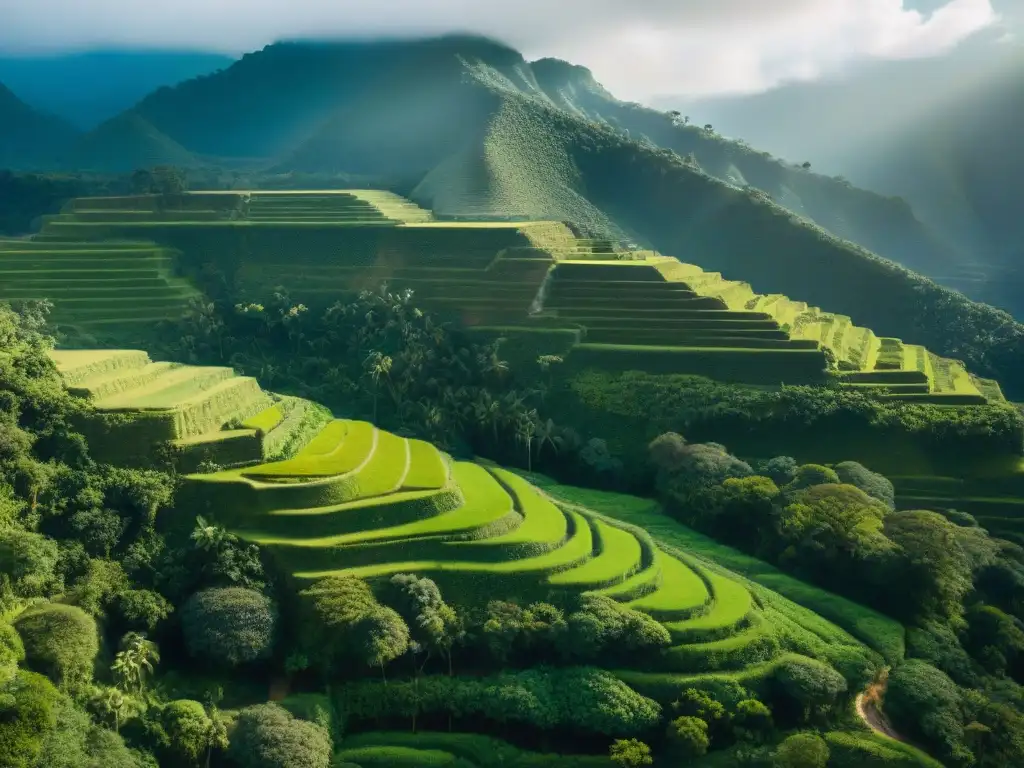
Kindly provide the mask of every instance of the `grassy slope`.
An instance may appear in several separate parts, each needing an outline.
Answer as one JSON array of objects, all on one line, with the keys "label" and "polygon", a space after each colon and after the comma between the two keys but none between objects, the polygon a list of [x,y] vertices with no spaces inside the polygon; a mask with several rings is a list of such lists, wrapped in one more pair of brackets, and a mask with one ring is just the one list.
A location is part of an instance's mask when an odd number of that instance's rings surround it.
[{"label": "grassy slope", "polygon": [[581,505],[605,515],[644,528],[660,541],[706,558],[815,612],[835,623],[891,661],[901,659],[904,653],[904,628],[897,622],[874,611],[796,579],[753,557],[718,543],[680,524],[662,513],[656,502],[638,497],[561,485],[541,475],[530,475],[531,480],[554,498]]}]

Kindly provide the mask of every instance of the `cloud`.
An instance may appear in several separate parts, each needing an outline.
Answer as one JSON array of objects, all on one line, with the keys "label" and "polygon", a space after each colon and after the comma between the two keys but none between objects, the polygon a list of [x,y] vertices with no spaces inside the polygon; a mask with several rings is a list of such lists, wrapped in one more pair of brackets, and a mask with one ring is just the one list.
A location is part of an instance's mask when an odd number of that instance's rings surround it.
[{"label": "cloud", "polygon": [[529,56],[558,56],[590,67],[598,79],[623,98],[644,99],[659,93],[698,95],[762,91],[786,80],[818,78],[865,59],[925,57],[940,54],[999,19],[989,0],[945,0],[929,14],[907,8],[902,0],[524,0],[500,4],[494,0],[207,0],[176,0],[166,3],[131,0],[0,0],[0,50],[16,51],[77,49],[113,45],[137,47],[194,48],[240,53],[279,39],[313,36],[418,35],[464,30],[496,36],[520,48]]}]

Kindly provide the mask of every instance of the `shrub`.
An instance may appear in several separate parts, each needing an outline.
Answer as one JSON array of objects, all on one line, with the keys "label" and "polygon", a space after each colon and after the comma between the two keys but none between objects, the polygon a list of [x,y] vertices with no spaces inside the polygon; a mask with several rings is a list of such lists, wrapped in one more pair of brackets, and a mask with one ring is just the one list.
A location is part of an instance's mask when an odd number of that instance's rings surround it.
[{"label": "shrub", "polygon": [[158,592],[142,589],[131,589],[117,594],[117,608],[125,629],[131,631],[140,631],[153,632],[158,624],[169,616],[174,607]]},{"label": "shrub", "polygon": [[708,725],[704,720],[690,716],[680,716],[670,722],[667,729],[666,736],[672,750],[682,757],[691,760],[703,756],[707,751],[710,745],[710,739],[708,733]]},{"label": "shrub", "polygon": [[648,449],[651,461],[658,470],[671,473],[676,471],[681,467],[684,457],[684,450],[686,446],[686,440],[676,432],[667,432],[657,437],[649,444]]},{"label": "shrub", "polygon": [[942,759],[958,762],[969,754],[964,742],[964,724],[962,714],[963,700],[959,689],[948,676],[923,661],[911,659],[898,667],[890,674],[883,707],[895,727],[907,736],[933,748]]},{"label": "shrub", "polygon": [[620,739],[614,741],[610,747],[609,758],[615,764],[624,768],[639,768],[644,765],[651,765],[653,761],[650,748],[647,744],[636,739]]},{"label": "shrub", "polygon": [[16,594],[23,597],[45,596],[53,589],[59,587],[59,580],[56,574],[56,569],[59,555],[57,543],[40,534],[12,527],[0,531],[0,574],[7,575]]},{"label": "shrub", "polygon": [[24,645],[26,662],[32,667],[48,676],[59,686],[66,688],[74,688],[92,680],[93,664],[99,649],[97,626],[95,620],[78,607],[60,604],[46,604],[25,611],[17,617],[14,624]]},{"label": "shrub", "polygon": [[791,492],[817,485],[828,484],[840,484],[839,475],[833,470],[825,466],[814,464],[808,464],[798,467],[792,479],[784,489]]},{"label": "shrub", "polygon": [[[5,621],[0,620],[0,676],[3,670],[16,668],[25,658],[25,652],[23,643],[16,629]],[[1,676],[0,683],[5,682]]]},{"label": "shrub", "polygon": [[798,463],[794,458],[787,456],[778,456],[762,462],[758,464],[757,469],[758,473],[769,478],[779,486],[785,485],[792,481],[796,474],[798,467]]},{"label": "shrub", "polygon": [[835,465],[835,472],[842,483],[857,487],[869,495],[884,503],[890,510],[895,509],[895,493],[893,485],[887,478],[880,474],[871,471],[856,461],[846,461]]},{"label": "shrub", "polygon": [[806,707],[815,707],[829,705],[847,690],[847,683],[841,674],[823,662],[808,658],[790,659],[778,666],[775,672],[775,678],[784,692]]},{"label": "shrub", "polygon": [[42,750],[44,737],[56,725],[56,710],[60,696],[58,692],[45,677],[28,671],[19,671],[0,691],[0,748],[0,765],[11,768],[34,768]]},{"label": "shrub", "polygon": [[812,733],[797,733],[786,738],[777,748],[775,756],[780,768],[825,768],[829,761],[830,751],[826,742],[819,735]]},{"label": "shrub", "polygon": [[170,761],[174,764],[197,764],[211,746],[211,738],[215,726],[200,702],[191,700],[176,700],[164,705],[161,712],[161,722],[169,742],[167,750]]},{"label": "shrub", "polygon": [[192,656],[214,664],[225,663],[232,666],[268,658],[273,650],[276,632],[277,608],[272,600],[259,592],[242,587],[209,588],[194,594],[182,608],[181,620],[187,649]]},{"label": "shrub", "polygon": [[756,699],[746,699],[737,703],[733,719],[734,726],[740,731],[740,735],[756,738],[771,731],[773,727],[772,714],[770,709],[763,703]]},{"label": "shrub", "polygon": [[333,746],[328,732],[321,726],[295,718],[283,708],[273,703],[267,703],[248,707],[239,713],[230,741],[229,756],[242,768],[329,768]]}]

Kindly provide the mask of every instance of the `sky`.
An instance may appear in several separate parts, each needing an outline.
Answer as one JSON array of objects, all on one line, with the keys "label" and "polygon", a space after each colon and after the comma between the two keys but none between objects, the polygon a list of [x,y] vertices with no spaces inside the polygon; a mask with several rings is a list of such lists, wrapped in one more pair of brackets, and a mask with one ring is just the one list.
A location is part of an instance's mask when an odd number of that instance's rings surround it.
[{"label": "sky", "polygon": [[621,98],[643,101],[666,92],[693,97],[761,92],[787,81],[817,79],[844,71],[864,61],[930,57],[947,53],[965,40],[986,30],[1010,39],[1016,24],[1005,8],[1024,8],[1024,0],[518,0],[514,3],[485,0],[178,0],[166,3],[141,0],[0,0],[0,54],[36,54],[107,47],[184,48],[240,54],[277,40],[327,35],[341,37],[426,35],[458,31],[492,35],[519,48],[529,58],[554,55],[591,68],[598,80]]}]

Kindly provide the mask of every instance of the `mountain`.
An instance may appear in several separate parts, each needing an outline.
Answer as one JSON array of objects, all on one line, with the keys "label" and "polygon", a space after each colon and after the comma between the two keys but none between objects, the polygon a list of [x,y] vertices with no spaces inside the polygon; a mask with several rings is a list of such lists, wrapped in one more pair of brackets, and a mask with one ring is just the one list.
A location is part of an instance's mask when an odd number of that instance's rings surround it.
[{"label": "mountain", "polygon": [[657,104],[686,111],[732,135],[741,135],[758,146],[795,161],[812,161],[813,167],[841,174],[860,187],[906,199],[926,227],[961,254],[959,275],[921,269],[978,298],[1020,312],[1021,276],[1018,271],[1024,238],[1024,226],[1016,212],[1016,200],[1024,190],[1018,134],[1024,114],[1024,45],[996,44],[991,35],[964,45],[952,54],[937,59],[874,63],[844,77],[813,83],[793,83],[766,93],[685,104],[681,99],[662,98]]},{"label": "mountain", "polygon": [[76,138],[77,131],[62,119],[34,110],[0,82],[0,168],[10,168],[27,169],[52,166],[56,155]]},{"label": "mountain", "polygon": [[132,106],[153,90],[231,66],[234,58],[218,54],[190,51],[98,50],[88,52],[36,57],[0,57],[0,82],[5,82],[27,102],[35,107],[55,114],[84,130],[93,128]]},{"label": "mountain", "polygon": [[110,119],[78,141],[71,150],[66,162],[69,166],[82,170],[98,170],[108,172],[127,173],[139,168],[148,168],[161,165],[171,165],[187,169],[201,164],[187,149],[162,133],[137,113],[129,111]]},{"label": "mountain", "polygon": [[[155,131],[194,155],[232,160],[255,159],[278,170],[344,171],[383,178],[403,173],[403,191],[440,215],[528,216],[572,221],[585,232],[632,241],[775,292],[850,316],[854,322],[967,362],[977,373],[998,378],[1013,392],[1024,392],[1024,327],[1005,313],[971,301],[827,231],[781,204],[816,212],[857,200],[831,219],[867,240],[873,227],[888,236],[887,256],[898,250],[921,263],[947,264],[951,257],[933,243],[907,206],[770,160],[745,147],[673,120],[669,115],[613,100],[583,69],[552,61],[530,63],[508,46],[478,37],[450,37],[415,41],[366,43],[278,44],[246,56],[227,70],[150,94],[134,111],[132,131]],[[96,141],[92,152],[116,152],[118,141]],[[684,160],[681,154],[691,149],[703,157]],[[772,194],[738,184],[763,184]]]}]

